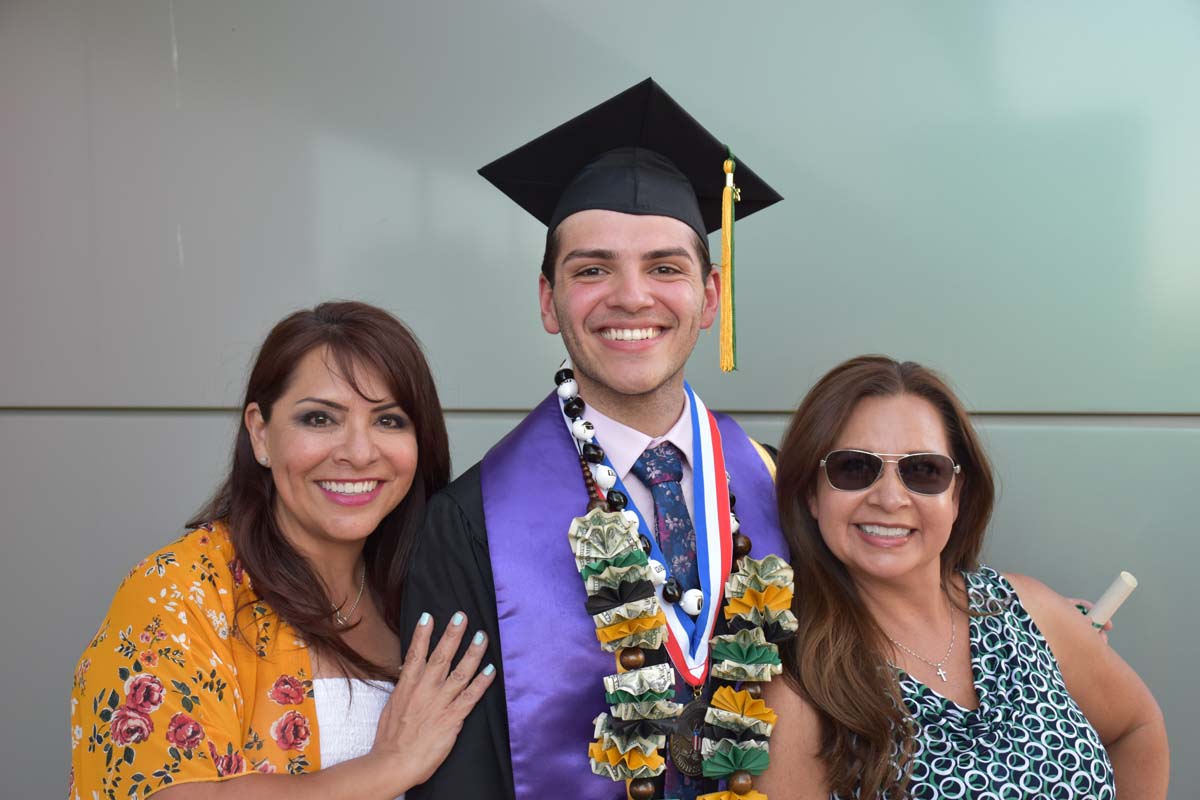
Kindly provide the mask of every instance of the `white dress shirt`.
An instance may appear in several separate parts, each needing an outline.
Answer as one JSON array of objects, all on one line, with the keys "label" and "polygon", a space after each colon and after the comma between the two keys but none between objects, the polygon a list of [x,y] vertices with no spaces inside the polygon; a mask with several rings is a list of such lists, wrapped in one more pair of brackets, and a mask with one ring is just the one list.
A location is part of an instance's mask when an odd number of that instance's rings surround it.
[{"label": "white dress shirt", "polygon": [[591,406],[585,407],[585,418],[594,424],[596,441],[603,450],[626,488],[630,503],[636,506],[649,526],[653,527],[655,516],[654,502],[650,491],[632,471],[633,465],[644,451],[669,440],[683,455],[681,487],[689,513],[694,520],[693,497],[693,471],[691,465],[693,453],[693,435],[690,416],[690,398],[684,393],[685,403],[680,417],[666,433],[659,437],[651,437],[606,416]]}]

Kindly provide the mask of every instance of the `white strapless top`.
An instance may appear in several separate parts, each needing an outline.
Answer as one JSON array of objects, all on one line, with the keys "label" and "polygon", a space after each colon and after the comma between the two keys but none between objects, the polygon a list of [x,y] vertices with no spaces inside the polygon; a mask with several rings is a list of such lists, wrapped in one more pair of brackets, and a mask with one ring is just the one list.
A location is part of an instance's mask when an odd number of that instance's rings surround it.
[{"label": "white strapless top", "polygon": [[373,746],[378,720],[393,689],[392,683],[339,678],[314,678],[313,685],[319,735],[321,768],[325,768],[367,754]]}]

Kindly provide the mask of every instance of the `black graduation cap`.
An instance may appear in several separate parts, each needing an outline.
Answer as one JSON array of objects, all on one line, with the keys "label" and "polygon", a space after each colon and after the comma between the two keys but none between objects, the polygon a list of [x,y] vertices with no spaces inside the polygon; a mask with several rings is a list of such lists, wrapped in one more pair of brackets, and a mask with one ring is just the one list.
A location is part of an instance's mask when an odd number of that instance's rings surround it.
[{"label": "black graduation cap", "polygon": [[596,209],[680,219],[704,238],[711,232],[722,229],[721,368],[726,371],[736,368],[736,340],[733,323],[733,224],[735,200],[739,219],[778,202],[783,198],[744,164],[734,162],[733,154],[649,77],[643,81],[478,170],[481,175],[552,230],[568,216],[579,211]]},{"label": "black graduation cap", "polygon": [[[589,209],[604,209],[626,213],[668,216],[685,222],[703,237],[722,227],[722,193],[727,183],[721,166],[732,154],[654,81],[648,78],[480,169],[478,173],[551,229],[572,213]],[[783,198],[741,162],[736,163],[736,182],[740,195],[736,215],[741,219]]]}]

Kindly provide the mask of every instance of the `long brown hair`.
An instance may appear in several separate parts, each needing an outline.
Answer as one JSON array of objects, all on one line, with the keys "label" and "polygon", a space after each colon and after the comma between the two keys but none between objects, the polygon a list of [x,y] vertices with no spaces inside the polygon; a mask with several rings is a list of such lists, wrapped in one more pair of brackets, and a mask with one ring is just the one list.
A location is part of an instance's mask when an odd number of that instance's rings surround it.
[{"label": "long brown hair", "polygon": [[866,397],[908,394],[925,399],[939,412],[954,459],[960,466],[959,512],[940,560],[941,584],[949,588],[954,572],[975,569],[995,497],[992,470],[965,409],[946,383],[934,372],[914,362],[901,363],[884,356],[861,356],[840,364],[818,381],[796,411],[780,449],[776,489],[781,524],[791,550],[795,574],[794,612],[800,624],[794,648],[784,648],[785,680],[815,708],[820,721],[821,756],[831,792],[868,798],[904,796],[908,781],[907,761],[911,752],[911,729],[894,672],[889,664],[884,634],[863,603],[846,567],[828,550],[807,500],[816,493],[821,460],[830,450],[860,400]]},{"label": "long brown hair", "polygon": [[240,560],[260,598],[311,647],[329,655],[352,676],[381,679],[394,678],[394,670],[372,662],[344,643],[331,615],[331,602],[310,562],[290,546],[278,526],[274,511],[276,491],[271,471],[257,464],[244,418],[246,407],[257,402],[264,419],[269,422],[275,402],[285,393],[299,362],[312,350],[324,347],[334,369],[364,398],[356,376],[363,367],[377,373],[411,421],[418,444],[417,470],[408,494],[366,539],[363,551],[367,584],[390,629],[400,634],[400,590],[429,497],[449,482],[450,458],[443,415],[431,372],[415,337],[399,320],[380,308],[357,302],[329,302],[287,316],[270,331],[253,364],[242,405],[243,420],[238,429],[228,478],[188,527],[225,519]]}]

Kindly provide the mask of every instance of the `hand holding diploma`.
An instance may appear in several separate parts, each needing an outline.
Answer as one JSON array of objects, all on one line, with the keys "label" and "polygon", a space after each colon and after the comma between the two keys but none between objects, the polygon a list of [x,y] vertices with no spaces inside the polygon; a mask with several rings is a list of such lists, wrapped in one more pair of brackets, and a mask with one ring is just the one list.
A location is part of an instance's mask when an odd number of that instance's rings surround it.
[{"label": "hand holding diploma", "polygon": [[1130,572],[1122,571],[1094,605],[1086,614],[1091,618],[1093,628],[1102,629],[1110,621],[1112,616],[1131,594],[1138,584],[1137,580]]},{"label": "hand holding diploma", "polygon": [[1137,579],[1131,574],[1123,570],[1095,604],[1086,600],[1076,599],[1070,600],[1080,612],[1088,617],[1103,640],[1107,643],[1108,633],[1113,627],[1111,617],[1137,586]]}]

